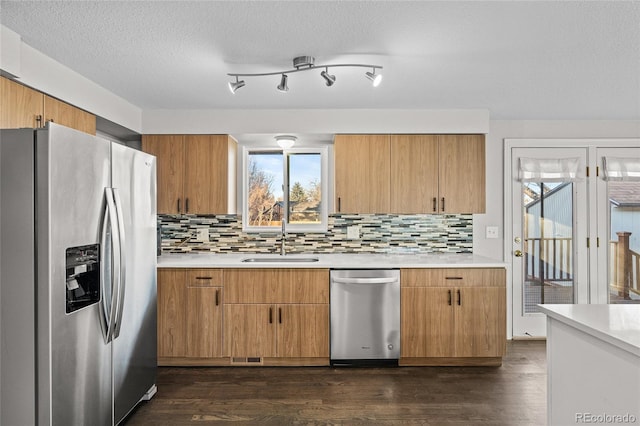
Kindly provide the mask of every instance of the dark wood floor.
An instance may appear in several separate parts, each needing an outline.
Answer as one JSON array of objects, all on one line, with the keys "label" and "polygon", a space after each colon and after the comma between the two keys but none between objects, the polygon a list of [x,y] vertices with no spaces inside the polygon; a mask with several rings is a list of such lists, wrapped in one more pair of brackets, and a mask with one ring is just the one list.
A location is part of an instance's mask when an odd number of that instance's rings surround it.
[{"label": "dark wood floor", "polygon": [[127,421],[127,426],[147,425],[252,424],[286,425],[291,424],[342,424],[381,425],[409,424],[432,425],[447,424],[470,425],[540,425],[546,424],[546,357],[544,341],[515,341],[508,343],[507,354],[501,367],[404,367],[394,368],[264,367],[160,368],[158,372],[158,392],[153,399],[140,405]]}]

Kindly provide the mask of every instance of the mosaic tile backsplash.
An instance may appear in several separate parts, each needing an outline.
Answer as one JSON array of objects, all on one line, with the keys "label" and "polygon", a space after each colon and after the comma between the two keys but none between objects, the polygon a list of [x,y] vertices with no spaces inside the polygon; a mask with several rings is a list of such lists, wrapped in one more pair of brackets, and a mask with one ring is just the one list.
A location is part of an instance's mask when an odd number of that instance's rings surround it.
[{"label": "mosaic tile backsplash", "polygon": [[[285,245],[287,253],[431,253],[437,252],[460,253],[472,253],[473,225],[472,215],[362,215],[336,214],[329,216],[328,229],[326,233],[286,233]],[[263,253],[279,253],[281,236],[279,227],[275,233],[246,233],[242,231],[242,221],[239,215],[198,216],[194,215],[158,215],[158,222],[161,227],[162,252]],[[347,226],[360,225],[360,239],[347,239]],[[196,240],[197,230],[203,228],[208,229],[209,242],[201,242]]]}]

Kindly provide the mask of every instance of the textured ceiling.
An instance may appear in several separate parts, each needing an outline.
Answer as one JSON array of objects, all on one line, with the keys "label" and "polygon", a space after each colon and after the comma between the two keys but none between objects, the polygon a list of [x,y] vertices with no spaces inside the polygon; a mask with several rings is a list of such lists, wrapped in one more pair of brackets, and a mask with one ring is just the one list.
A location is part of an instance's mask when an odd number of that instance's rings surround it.
[{"label": "textured ceiling", "polygon": [[[534,2],[322,1],[55,1],[37,2],[1,0],[1,23],[21,35],[24,42],[143,109],[282,108],[488,108],[493,119],[640,119],[640,3],[633,1]],[[227,72],[267,72],[290,69],[293,56],[314,55],[317,63],[356,62],[383,65],[384,81],[375,90],[364,77],[362,69],[337,68],[331,71],[338,79],[333,87],[326,87],[318,71],[290,75],[288,94],[275,91],[279,76],[246,79],[247,85],[232,96],[227,89]]]}]

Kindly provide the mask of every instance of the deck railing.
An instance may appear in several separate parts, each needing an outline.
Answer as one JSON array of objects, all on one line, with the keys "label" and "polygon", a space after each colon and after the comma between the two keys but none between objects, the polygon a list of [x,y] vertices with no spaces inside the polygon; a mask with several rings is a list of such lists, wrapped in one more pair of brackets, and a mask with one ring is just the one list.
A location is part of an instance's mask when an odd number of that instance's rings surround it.
[{"label": "deck railing", "polygon": [[634,251],[629,248],[629,242],[630,232],[617,232],[618,241],[610,241],[610,254],[609,258],[610,262],[610,280],[609,284],[611,288],[617,291],[619,296],[625,299],[629,299],[630,291],[640,296],[640,254]]},{"label": "deck railing", "polygon": [[524,243],[526,279],[533,281],[544,281],[545,283],[567,281],[573,281],[573,262],[572,239],[570,236],[565,238],[527,238]]}]

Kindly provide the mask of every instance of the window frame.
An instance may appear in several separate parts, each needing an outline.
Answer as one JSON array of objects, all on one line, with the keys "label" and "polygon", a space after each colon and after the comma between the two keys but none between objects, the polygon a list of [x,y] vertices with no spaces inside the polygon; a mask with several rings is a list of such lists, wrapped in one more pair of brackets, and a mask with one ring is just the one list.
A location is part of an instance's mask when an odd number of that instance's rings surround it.
[{"label": "window frame", "polygon": [[[242,172],[243,176],[242,191],[242,230],[246,233],[282,233],[281,227],[267,226],[252,226],[248,224],[248,212],[249,156],[253,153],[282,153],[283,157],[283,168],[282,172],[283,186],[283,205],[286,215],[283,219],[285,220],[285,228],[287,232],[295,232],[322,233],[327,231],[328,227],[328,216],[330,196],[329,191],[329,155],[327,147],[292,148],[288,149],[266,147],[243,147]],[[289,197],[290,185],[288,172],[289,156],[297,154],[319,154],[321,163],[320,178],[320,186],[322,195],[320,213],[320,223],[316,224],[293,224],[289,223]]]}]

